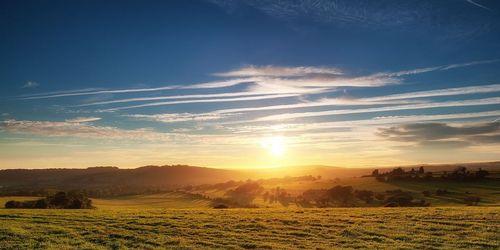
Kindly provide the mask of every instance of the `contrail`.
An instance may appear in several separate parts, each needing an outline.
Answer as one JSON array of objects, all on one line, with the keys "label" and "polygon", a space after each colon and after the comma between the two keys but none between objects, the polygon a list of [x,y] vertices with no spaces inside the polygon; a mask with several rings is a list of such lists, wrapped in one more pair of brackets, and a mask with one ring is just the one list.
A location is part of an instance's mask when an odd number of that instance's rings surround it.
[{"label": "contrail", "polygon": [[478,3],[474,2],[474,0],[466,0],[467,2],[476,6],[482,8],[486,10],[491,11],[491,9],[485,6]]}]

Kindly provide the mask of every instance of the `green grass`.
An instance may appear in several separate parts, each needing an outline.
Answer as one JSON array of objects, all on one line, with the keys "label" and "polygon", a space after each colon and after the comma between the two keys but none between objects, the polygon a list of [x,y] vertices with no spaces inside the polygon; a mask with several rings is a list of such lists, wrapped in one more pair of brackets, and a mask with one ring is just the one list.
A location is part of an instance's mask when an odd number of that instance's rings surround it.
[{"label": "green grass", "polygon": [[[348,178],[343,180],[296,183],[279,183],[280,187],[292,192],[299,193],[308,188],[329,188],[335,185],[350,185],[357,189],[366,189],[378,192],[398,188],[413,192],[419,196],[423,190],[448,189],[450,195],[426,197],[434,207],[422,208],[333,208],[323,209],[290,207],[285,208],[277,203],[264,203],[261,197],[255,200],[262,207],[268,206],[272,208],[218,210],[209,208],[209,200],[180,192],[168,192],[161,194],[126,196],[108,199],[92,199],[96,209],[86,210],[58,210],[52,209],[40,210],[0,209],[0,249],[198,249],[202,248],[223,249],[287,249],[296,248],[319,249],[345,248],[396,249],[500,249],[500,185],[495,181],[475,183],[423,182],[382,183],[370,178]],[[466,191],[483,199],[479,207],[465,207],[462,200]],[[9,200],[32,200],[38,197],[0,197],[0,205]],[[226,191],[220,190],[210,194],[221,195]],[[277,186],[264,186],[269,189]]]},{"label": "green grass", "polygon": [[178,192],[166,192],[166,193],[146,195],[142,195],[124,196],[115,198],[99,199],[92,199],[93,205],[99,208],[115,209],[132,208],[208,208],[210,205],[210,201],[206,199],[193,198],[187,194]]},{"label": "green grass", "polygon": [[[376,192],[383,193],[388,190],[401,189],[405,191],[410,191],[416,199],[424,199],[432,204],[430,206],[465,206],[464,198],[468,196],[477,196],[481,198],[480,206],[500,206],[500,180],[485,180],[478,182],[452,182],[448,181],[404,182],[381,182],[371,177],[364,178],[358,177],[356,178],[347,178],[336,180],[306,181],[286,182],[275,184],[264,184],[265,190],[272,190],[279,187],[294,195],[298,195],[302,193],[307,189],[327,189],[337,185],[351,186],[355,189],[363,190],[370,190]],[[260,196],[255,201],[259,206],[268,207],[283,207],[278,203],[271,204],[264,202]],[[205,193],[212,197],[222,196],[226,191],[217,190],[209,190]],[[439,196],[434,194],[437,189],[444,189],[448,190],[449,194]],[[421,191],[431,191],[433,194],[429,197],[425,197]],[[381,206],[384,204],[374,204],[373,205]]]},{"label": "green grass", "polygon": [[443,248],[452,249],[466,248],[471,249],[500,249],[500,207],[448,207],[446,208],[343,208],[321,209],[230,209],[226,210],[204,209],[104,209],[82,210],[16,210],[0,209],[0,249],[116,249],[137,248],[141,249],[184,248],[191,249],[210,248],[239,249],[250,248],[265,249],[269,248],[278,249],[303,248],[316,249],[349,248],[372,248],[427,249]]}]

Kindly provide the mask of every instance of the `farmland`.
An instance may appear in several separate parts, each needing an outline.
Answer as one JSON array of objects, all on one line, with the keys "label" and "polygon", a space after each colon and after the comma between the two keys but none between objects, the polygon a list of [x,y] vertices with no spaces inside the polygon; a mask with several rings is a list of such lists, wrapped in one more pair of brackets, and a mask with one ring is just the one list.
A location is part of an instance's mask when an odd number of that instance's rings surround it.
[{"label": "farmland", "polygon": [[[236,182],[232,185],[203,185],[156,193],[92,198],[94,209],[0,209],[0,249],[198,249],[202,248],[217,249],[285,249],[296,248],[319,249],[346,248],[449,249],[500,249],[500,188],[497,178],[473,182],[441,181],[403,181],[381,182],[371,177],[337,179],[301,178],[277,178],[257,181],[264,190],[252,201],[257,208],[212,209],[212,200],[223,195],[248,181]],[[295,197],[308,189],[327,189],[337,185],[372,191],[381,194],[389,190],[401,190],[412,193],[415,199],[425,199],[430,202],[430,207],[408,207],[386,208],[382,200],[375,200],[369,204],[358,200],[349,207],[302,208],[298,203],[285,204],[264,199],[262,192],[271,192],[276,189],[285,190]],[[33,196],[0,196],[1,205],[10,200],[25,201],[40,199]],[[472,195],[482,198],[477,206],[466,206],[463,198]],[[436,194],[438,189],[447,189],[445,194]],[[431,195],[423,195],[423,191],[430,191]]]},{"label": "farmland", "polygon": [[0,210],[0,245],[2,249],[44,248],[59,249],[68,248],[91,249],[105,249],[138,248],[151,249],[168,247],[173,248],[269,248],[283,249],[301,247],[322,249],[337,248],[404,248],[408,249],[421,248],[485,248],[498,249],[500,245],[500,209],[496,207],[462,207],[460,208],[343,208],[321,209],[235,209],[225,210],[203,209],[123,209],[67,210]]}]

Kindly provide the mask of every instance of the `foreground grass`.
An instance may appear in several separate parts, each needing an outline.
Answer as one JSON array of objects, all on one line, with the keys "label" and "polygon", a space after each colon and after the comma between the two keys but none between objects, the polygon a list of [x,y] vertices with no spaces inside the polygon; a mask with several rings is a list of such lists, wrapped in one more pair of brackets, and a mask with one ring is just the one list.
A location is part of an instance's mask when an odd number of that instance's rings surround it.
[{"label": "foreground grass", "polygon": [[500,207],[455,207],[453,208],[353,208],[313,209],[233,209],[225,210],[203,209],[122,209],[68,210],[14,210],[0,209],[0,249],[48,248],[55,249],[111,249],[134,248],[146,249],[165,248],[256,248],[260,249],[269,248],[285,249],[298,248],[328,249],[335,248],[385,248],[418,249],[446,248],[450,249],[465,248],[500,248]]}]

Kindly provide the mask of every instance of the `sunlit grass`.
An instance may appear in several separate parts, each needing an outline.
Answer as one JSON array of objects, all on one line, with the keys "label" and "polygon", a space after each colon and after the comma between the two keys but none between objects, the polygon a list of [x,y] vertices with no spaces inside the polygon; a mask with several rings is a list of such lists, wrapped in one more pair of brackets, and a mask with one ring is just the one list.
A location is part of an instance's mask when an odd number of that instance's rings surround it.
[{"label": "sunlit grass", "polygon": [[499,248],[500,209],[496,207],[463,207],[459,208],[376,208],[314,209],[234,209],[226,210],[204,209],[108,209],[82,210],[14,210],[0,209],[0,249],[46,248],[59,249],[65,248],[100,249],[138,248],[142,249],[169,248],[256,248],[260,249],[273,248],[279,249],[302,248],[324,249],[339,248],[400,248],[407,249],[440,248],[456,249],[461,248]]}]

